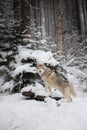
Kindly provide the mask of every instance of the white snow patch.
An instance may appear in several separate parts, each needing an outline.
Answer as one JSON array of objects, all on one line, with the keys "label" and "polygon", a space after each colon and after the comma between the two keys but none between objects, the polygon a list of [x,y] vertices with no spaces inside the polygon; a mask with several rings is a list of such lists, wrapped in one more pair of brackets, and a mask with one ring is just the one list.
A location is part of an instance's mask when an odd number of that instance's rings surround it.
[{"label": "white snow patch", "polygon": [[24,72],[22,71],[29,72],[36,73],[36,68],[34,67],[30,67],[30,64],[23,64],[25,65],[21,65],[17,67],[16,68],[13,75],[14,76],[18,74]]},{"label": "white snow patch", "polygon": [[29,58],[27,57],[31,58],[35,58],[36,59],[38,64],[43,63],[49,63],[55,66],[56,65],[59,63],[53,58],[53,54],[49,51],[45,52],[41,50],[33,50],[25,48],[26,47],[19,46],[19,56],[20,60],[25,59]]},{"label": "white snow patch", "polygon": [[3,84],[0,89],[2,89],[0,90],[4,92],[6,90],[12,90],[13,88],[13,80],[9,81]]},{"label": "white snow patch", "polygon": [[[25,130],[23,129],[30,130],[87,130],[87,97],[78,97],[71,103],[67,103],[64,99],[57,102],[53,99],[49,98],[46,98],[45,103],[32,100],[26,100],[21,97],[18,96],[18,94],[13,94],[15,95],[7,95],[1,96],[0,94],[0,130],[15,130],[13,129],[20,130]],[[57,104],[60,104],[60,106],[57,106]]]},{"label": "white snow patch", "polygon": [[87,74],[79,69],[77,69],[74,67],[66,67],[66,68],[69,73],[73,74],[77,77],[81,77],[79,78],[83,77],[81,78],[87,78]]},{"label": "white snow patch", "polygon": [[43,39],[40,41],[42,44],[47,43],[47,40],[45,39]]},{"label": "white snow patch", "polygon": [[29,85],[26,87],[25,87],[20,91],[23,92],[30,91],[35,93],[35,95],[48,96],[49,96],[49,93],[45,92],[45,88],[39,83],[37,81],[35,85]]}]

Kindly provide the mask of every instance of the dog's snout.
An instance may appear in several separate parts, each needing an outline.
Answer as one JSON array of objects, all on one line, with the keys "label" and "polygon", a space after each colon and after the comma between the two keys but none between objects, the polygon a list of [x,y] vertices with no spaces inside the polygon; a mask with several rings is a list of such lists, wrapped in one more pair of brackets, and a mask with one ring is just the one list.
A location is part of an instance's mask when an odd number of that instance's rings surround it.
[{"label": "dog's snout", "polygon": [[41,70],[38,71],[41,72]]}]

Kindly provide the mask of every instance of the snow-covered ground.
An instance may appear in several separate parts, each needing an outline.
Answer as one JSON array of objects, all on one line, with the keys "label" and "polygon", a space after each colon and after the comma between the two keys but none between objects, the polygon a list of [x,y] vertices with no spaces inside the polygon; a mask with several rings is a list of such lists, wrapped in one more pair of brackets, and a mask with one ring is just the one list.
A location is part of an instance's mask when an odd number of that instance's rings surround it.
[{"label": "snow-covered ground", "polygon": [[[71,103],[66,103],[68,102],[64,99],[58,100],[60,101],[55,101],[55,100],[48,97],[48,95],[46,95],[47,97],[44,102],[37,101],[33,100],[28,100],[24,98],[21,94],[11,94],[13,95],[5,94],[0,94],[0,130],[87,130],[87,93],[83,92],[83,89],[86,89],[87,85],[85,82],[83,85],[83,81],[81,84],[80,79],[82,78],[87,79],[87,74],[83,73],[75,68],[71,67],[66,67],[67,72],[68,72],[67,76],[69,81],[73,84],[77,94],[77,97],[73,99],[73,102]],[[58,63],[53,57],[52,53],[50,52],[45,52],[38,50],[34,51],[27,48],[26,48],[19,46],[19,55],[16,56],[16,60],[15,69],[12,74],[14,76],[25,70],[28,72],[31,72],[36,73],[35,68],[35,67],[30,68],[30,66],[27,62],[27,64],[22,64],[21,61],[23,59],[27,59],[28,57],[32,58],[37,59],[37,63],[49,63],[53,65],[59,64]],[[41,85],[37,83],[36,86],[36,88],[34,88],[31,90],[36,92],[36,94],[47,94],[45,93],[44,92],[44,88],[41,88]],[[2,87],[2,83],[1,85],[1,88],[5,91],[6,88],[13,88],[13,81],[9,81],[11,82],[6,82]],[[30,90],[32,86],[29,86],[29,88]],[[1,82],[4,80],[0,79]]]},{"label": "snow-covered ground", "polygon": [[[72,103],[66,103],[68,102],[64,99],[61,100],[56,102],[55,100],[47,97],[45,102],[41,102],[33,100],[25,100],[22,96],[21,94],[15,94],[13,95],[6,95],[0,96],[0,130],[87,130],[87,97],[85,96],[78,96],[74,99]],[[59,104],[61,105],[58,105]]]}]

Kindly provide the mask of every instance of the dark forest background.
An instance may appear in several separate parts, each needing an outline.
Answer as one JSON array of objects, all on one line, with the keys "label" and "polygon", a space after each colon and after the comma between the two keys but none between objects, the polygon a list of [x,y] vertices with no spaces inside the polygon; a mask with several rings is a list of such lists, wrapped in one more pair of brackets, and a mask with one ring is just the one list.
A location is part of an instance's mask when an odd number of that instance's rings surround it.
[{"label": "dark forest background", "polygon": [[[48,43],[52,44],[54,47],[55,48],[51,50],[61,51],[65,48],[70,46],[70,44],[75,44],[75,42],[82,42],[82,40],[86,38],[87,32],[87,1],[85,0],[39,0],[4,0],[6,1],[0,0],[0,41],[4,42],[5,45],[6,40],[9,41],[13,40],[14,39],[19,42],[21,38],[25,38],[23,37],[25,34],[29,34],[25,37],[31,36],[33,40],[34,39],[36,38],[34,33],[38,33],[39,37],[38,39],[44,39],[48,40]],[[38,48],[38,44],[37,47],[35,48]]]}]

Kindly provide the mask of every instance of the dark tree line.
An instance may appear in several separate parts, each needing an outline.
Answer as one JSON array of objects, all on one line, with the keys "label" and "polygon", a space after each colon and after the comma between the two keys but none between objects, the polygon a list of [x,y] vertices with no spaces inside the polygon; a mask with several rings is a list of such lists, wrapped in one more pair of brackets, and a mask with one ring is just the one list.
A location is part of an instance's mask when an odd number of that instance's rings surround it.
[{"label": "dark tree line", "polygon": [[[86,0],[49,0],[41,0],[43,1],[37,0],[22,0],[22,12],[21,12],[23,23],[23,28],[21,29],[25,30],[25,28],[27,29],[26,33],[30,34],[31,32],[27,26],[31,26],[32,22],[34,25],[34,27],[41,27],[40,30],[42,34],[42,37],[49,37],[50,41],[52,44],[56,44],[56,47],[54,48],[58,48],[56,50],[62,51],[63,46],[65,46],[67,42],[67,38],[70,43],[72,41],[69,41],[73,39],[80,40],[78,39],[83,40],[81,39],[86,38],[87,32],[87,4]],[[70,40],[69,38],[70,35]],[[79,36],[80,38],[77,37]]]},{"label": "dark tree line", "polygon": [[[85,0],[41,0],[5,0],[7,1],[0,0],[0,31],[0,39],[5,41],[7,38],[7,41],[12,38],[18,40],[20,34],[23,32],[23,34],[29,34],[34,40],[35,36],[33,36],[35,31],[39,31],[41,34],[40,38],[49,40],[47,41],[54,46],[54,50],[62,51],[63,47],[66,46],[67,43],[68,45],[67,41],[72,42],[73,39],[80,40],[84,38],[86,38],[87,32],[87,1]],[[80,38],[77,37],[79,36]]]}]

